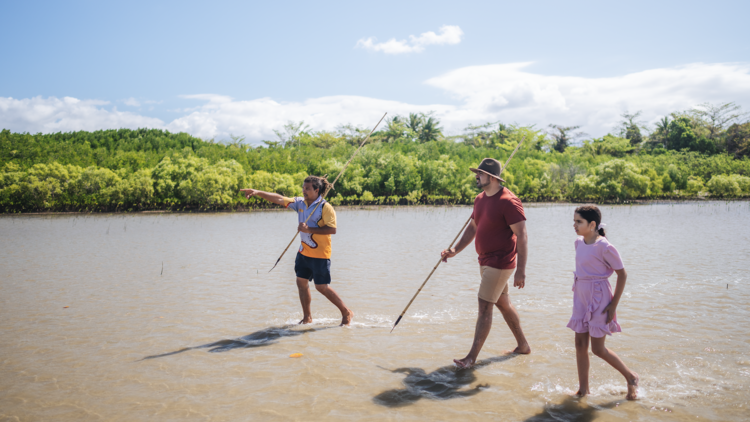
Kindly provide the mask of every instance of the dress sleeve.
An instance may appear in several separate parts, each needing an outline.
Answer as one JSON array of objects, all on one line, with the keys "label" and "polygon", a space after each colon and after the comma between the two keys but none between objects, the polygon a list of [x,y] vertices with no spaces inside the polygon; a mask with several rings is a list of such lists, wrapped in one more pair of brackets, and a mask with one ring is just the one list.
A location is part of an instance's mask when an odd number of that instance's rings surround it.
[{"label": "dress sleeve", "polygon": [[526,220],[525,214],[523,208],[521,201],[516,197],[512,197],[506,207],[504,207],[504,215],[506,222],[509,226],[517,223]]},{"label": "dress sleeve", "polygon": [[624,268],[624,266],[618,251],[612,244],[608,244],[603,251],[603,259],[608,266],[614,270],[619,270]]},{"label": "dress sleeve", "polygon": [[336,228],[336,216],[335,211],[333,207],[330,203],[326,202],[323,207],[322,212],[322,219],[325,226],[332,228]]}]

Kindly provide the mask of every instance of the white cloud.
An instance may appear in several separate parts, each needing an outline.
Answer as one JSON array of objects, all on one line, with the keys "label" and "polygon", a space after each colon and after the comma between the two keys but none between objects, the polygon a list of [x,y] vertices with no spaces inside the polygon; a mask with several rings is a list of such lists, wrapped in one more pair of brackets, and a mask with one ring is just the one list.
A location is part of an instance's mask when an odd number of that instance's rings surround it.
[{"label": "white cloud", "polygon": [[621,112],[643,110],[643,119],[652,123],[671,112],[684,110],[705,102],[735,101],[746,108],[750,107],[750,64],[693,64],[679,67],[649,70],[611,78],[592,78],[540,75],[525,70],[531,62],[461,68],[428,80],[426,84],[442,89],[456,98],[460,105],[440,104],[418,105],[366,97],[344,96],[321,97],[300,102],[280,103],[268,98],[239,102],[223,96],[202,96],[208,103],[169,124],[170,130],[186,131],[202,137],[226,137],[229,133],[246,135],[249,140],[274,139],[272,129],[278,129],[289,120],[303,120],[316,130],[330,130],[343,123],[351,123],[365,127],[370,127],[385,110],[391,115],[433,111],[441,121],[447,134],[458,134],[468,125],[500,120],[507,123],[532,124],[544,129],[548,124],[579,125],[590,135],[598,137],[610,132],[619,121]]},{"label": "white cloud", "polygon": [[440,45],[444,44],[453,45],[460,43],[464,33],[459,26],[447,25],[443,25],[439,30],[440,34],[438,35],[431,31],[423,33],[418,37],[410,36],[412,44],[419,46],[430,45]]},{"label": "white cloud", "polygon": [[652,122],[671,112],[688,109],[704,102],[713,103],[735,101],[746,109],[750,108],[750,64],[694,64],[670,68],[654,69],[615,77],[595,78],[543,75],[528,71],[529,63],[512,63],[461,68],[427,80],[427,84],[446,92],[457,100],[457,104],[416,104],[358,96],[327,96],[296,102],[277,102],[270,98],[237,101],[227,96],[207,94],[181,96],[204,103],[181,111],[184,115],[167,124],[158,119],[106,108],[107,102],[69,98],[46,98],[17,99],[0,97],[0,126],[15,131],[43,132],[148,127],[187,132],[203,138],[226,139],[229,134],[244,135],[249,141],[258,142],[263,139],[274,139],[273,129],[279,129],[287,122],[304,120],[314,130],[333,130],[339,125],[349,123],[363,127],[372,127],[386,110],[390,115],[435,111],[447,134],[458,134],[468,125],[500,120],[507,123],[534,124],[540,129],[550,124],[581,125],[583,130],[593,136],[599,137],[612,130],[619,120],[622,112],[643,110],[643,119]]},{"label": "white cloud", "polygon": [[329,96],[298,102],[280,103],[268,98],[245,101],[234,101],[225,97],[218,101],[211,101],[188,115],[175,120],[166,126],[172,131],[184,131],[203,138],[225,137],[229,134],[244,135],[250,140],[275,139],[272,129],[279,129],[290,120],[297,121],[303,120],[315,130],[333,130],[339,125],[348,123],[368,127],[373,126],[386,110],[391,115],[436,110],[446,113],[455,107],[447,105],[415,105],[394,101],[355,96]]},{"label": "white cloud", "polygon": [[133,107],[139,107],[141,104],[138,100],[133,97],[131,97],[124,100],[123,101],[124,104]]},{"label": "white cloud", "polygon": [[70,97],[57,98],[53,97],[45,98],[39,97],[24,99],[16,99],[9,97],[0,97],[0,127],[9,129],[15,132],[45,133],[87,130],[91,131],[100,129],[117,128],[136,128],[143,127],[160,128],[165,125],[161,120],[132,113],[119,111],[115,108],[108,110],[101,107],[110,104],[106,101],[90,100],[81,100]]},{"label": "white cloud", "polygon": [[410,40],[397,40],[394,38],[382,43],[377,43],[375,37],[364,38],[357,41],[356,47],[362,48],[375,51],[381,51],[387,54],[400,54],[424,51],[426,45],[454,45],[460,43],[464,33],[458,26],[444,25],[439,30],[439,35],[432,31],[425,32],[418,36],[410,35]]},{"label": "white cloud", "polygon": [[192,95],[181,95],[178,97],[185,99],[194,99],[198,100],[207,101],[210,103],[216,103],[216,104],[229,102],[233,101],[231,97],[227,96],[212,94],[194,94]]},{"label": "white cloud", "polygon": [[376,43],[376,40],[373,36],[368,38],[358,40],[356,47],[377,51],[381,51],[387,54],[398,54],[422,51],[424,48],[418,48],[408,45],[405,40],[399,41],[391,39],[383,43]]},{"label": "white cloud", "polygon": [[[133,107],[141,107],[139,106],[143,105],[161,104],[162,102],[163,101],[137,99],[133,97],[131,97],[123,100],[118,100],[128,106]],[[149,110],[153,110],[153,107],[150,107]]]},{"label": "white cloud", "polygon": [[615,77],[597,78],[540,75],[524,71],[532,63],[512,63],[461,68],[427,80],[427,84],[447,91],[463,102],[459,110],[446,117],[446,122],[479,122],[497,120],[544,126],[550,123],[580,126],[591,135],[600,136],[611,130],[619,122],[621,112],[642,110],[644,119],[651,122],[671,112],[684,110],[705,102],[723,102],[734,101],[746,107],[750,105],[750,64],[707,64],[699,63],[676,67],[648,70]]}]

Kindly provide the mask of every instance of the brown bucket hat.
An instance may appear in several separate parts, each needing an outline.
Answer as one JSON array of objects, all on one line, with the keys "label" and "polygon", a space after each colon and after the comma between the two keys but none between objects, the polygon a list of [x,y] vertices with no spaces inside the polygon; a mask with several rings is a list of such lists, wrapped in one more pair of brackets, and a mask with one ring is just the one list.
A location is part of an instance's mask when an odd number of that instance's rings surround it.
[{"label": "brown bucket hat", "polygon": [[477,168],[470,168],[471,171],[475,173],[481,172],[486,174],[497,179],[501,182],[505,183],[505,180],[500,177],[502,166],[499,161],[492,158],[485,158]]}]

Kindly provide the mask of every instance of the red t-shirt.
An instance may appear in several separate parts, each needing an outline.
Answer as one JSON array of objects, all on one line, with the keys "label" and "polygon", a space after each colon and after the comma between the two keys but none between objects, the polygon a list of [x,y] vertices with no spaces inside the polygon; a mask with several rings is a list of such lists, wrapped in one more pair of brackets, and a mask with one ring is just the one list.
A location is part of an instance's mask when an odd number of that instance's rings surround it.
[{"label": "red t-shirt", "polygon": [[486,196],[485,192],[480,193],[475,199],[472,217],[476,224],[477,228],[475,243],[476,250],[479,256],[479,265],[488,266],[499,269],[511,269],[516,268],[516,257],[517,253],[516,244],[517,239],[510,226],[526,219],[521,201],[507,188],[504,188],[493,196]]}]

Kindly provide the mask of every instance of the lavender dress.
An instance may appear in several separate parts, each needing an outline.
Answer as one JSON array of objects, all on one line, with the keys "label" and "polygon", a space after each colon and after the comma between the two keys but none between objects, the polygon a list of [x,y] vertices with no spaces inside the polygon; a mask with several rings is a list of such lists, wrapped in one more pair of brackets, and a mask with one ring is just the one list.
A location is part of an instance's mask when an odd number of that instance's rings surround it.
[{"label": "lavender dress", "polygon": [[574,300],[572,316],[567,326],[577,333],[589,333],[591,337],[599,338],[617,332],[622,332],[616,317],[608,324],[606,322],[607,314],[602,312],[611,301],[613,296],[613,291],[608,279],[616,270],[623,269],[624,267],[618,252],[603,236],[594,243],[588,246],[581,235],[575,240],[576,256],[576,263],[575,280],[573,288]]}]

